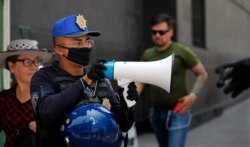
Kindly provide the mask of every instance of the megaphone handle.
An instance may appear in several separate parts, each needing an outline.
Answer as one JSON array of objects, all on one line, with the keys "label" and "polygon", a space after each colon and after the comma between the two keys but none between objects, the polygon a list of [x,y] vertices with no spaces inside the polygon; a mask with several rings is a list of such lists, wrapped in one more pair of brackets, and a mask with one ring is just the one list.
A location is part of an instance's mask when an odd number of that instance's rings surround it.
[{"label": "megaphone handle", "polygon": [[133,81],[132,80],[126,79],[117,79],[118,85],[123,88],[124,88],[123,95],[123,96],[128,107],[129,108],[135,105],[136,103],[136,101],[135,100],[131,101],[132,100],[127,99],[128,93],[127,95],[128,87],[129,83]]}]

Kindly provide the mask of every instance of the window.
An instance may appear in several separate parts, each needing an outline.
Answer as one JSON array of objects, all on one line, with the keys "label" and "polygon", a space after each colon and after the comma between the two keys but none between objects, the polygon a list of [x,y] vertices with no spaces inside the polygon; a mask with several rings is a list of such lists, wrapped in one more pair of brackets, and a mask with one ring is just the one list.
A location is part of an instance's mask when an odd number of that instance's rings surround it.
[{"label": "window", "polygon": [[198,47],[205,48],[206,44],[205,39],[205,0],[192,0],[192,39],[193,45]]}]

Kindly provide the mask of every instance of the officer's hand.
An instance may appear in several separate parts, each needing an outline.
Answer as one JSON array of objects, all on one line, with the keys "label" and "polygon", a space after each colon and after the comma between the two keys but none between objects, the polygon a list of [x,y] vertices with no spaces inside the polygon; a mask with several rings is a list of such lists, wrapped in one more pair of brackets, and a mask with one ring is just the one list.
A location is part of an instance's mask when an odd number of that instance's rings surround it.
[{"label": "officer's hand", "polygon": [[103,70],[104,70],[108,69],[104,66],[103,62],[104,63],[108,61],[105,59],[98,59],[96,60],[95,60],[93,64],[92,64],[88,73],[87,74],[88,78],[92,80],[100,80],[104,78],[104,74]]},{"label": "officer's hand", "polygon": [[248,58],[237,62],[226,64],[220,66],[216,68],[215,72],[220,75],[218,82],[217,81],[217,86],[218,88],[225,87],[224,89],[224,93],[226,94],[231,93],[233,98],[240,94],[241,92],[250,87],[250,77],[249,79],[250,71],[250,58]]},{"label": "officer's hand", "polygon": [[124,93],[124,89],[123,87],[119,87],[118,89],[118,93],[121,100],[121,102],[123,106],[126,105],[127,107],[131,107],[134,105],[130,106],[132,105],[127,103],[129,103],[129,101],[137,101],[139,99],[139,95],[136,89],[136,86],[134,82],[130,82],[128,86],[128,89],[125,95]]}]

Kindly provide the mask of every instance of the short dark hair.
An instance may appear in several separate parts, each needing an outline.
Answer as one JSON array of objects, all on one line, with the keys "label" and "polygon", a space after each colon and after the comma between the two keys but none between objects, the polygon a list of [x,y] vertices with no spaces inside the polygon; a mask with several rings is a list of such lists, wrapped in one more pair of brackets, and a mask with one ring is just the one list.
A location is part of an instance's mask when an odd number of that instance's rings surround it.
[{"label": "short dark hair", "polygon": [[14,56],[10,56],[6,58],[5,63],[5,68],[9,70],[8,62],[10,62],[15,63],[17,60],[19,55],[12,55]]},{"label": "short dark hair", "polygon": [[156,14],[152,19],[151,22],[151,26],[153,26],[159,23],[164,22],[166,22],[172,29],[174,26],[174,22],[175,22],[173,18],[169,15],[165,13],[158,13],[160,14]]}]

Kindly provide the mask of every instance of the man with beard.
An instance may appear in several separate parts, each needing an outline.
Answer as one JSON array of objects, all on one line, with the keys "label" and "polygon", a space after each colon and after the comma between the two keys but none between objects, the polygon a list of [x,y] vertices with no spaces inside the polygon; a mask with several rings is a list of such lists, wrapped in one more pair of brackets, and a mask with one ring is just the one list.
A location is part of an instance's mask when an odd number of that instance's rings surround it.
[{"label": "man with beard", "polygon": [[[190,109],[196,100],[207,78],[207,73],[204,67],[198,58],[192,50],[184,45],[171,40],[174,32],[173,27],[174,20],[168,15],[166,14],[158,14],[152,19],[151,23],[151,27],[152,39],[155,45],[152,47],[145,50],[141,58],[142,61],[153,61],[162,59],[169,56],[173,54],[174,58],[172,78],[171,94],[156,86],[151,85],[150,89],[151,107],[149,110],[149,120],[152,128],[156,136],[158,143],[160,147],[184,147],[187,133],[191,122],[191,118]],[[190,92],[187,88],[186,77],[186,70],[191,70],[196,77],[193,88]],[[137,88],[140,94],[144,86],[144,83],[137,83]],[[167,74],[163,72],[162,74]]]}]

